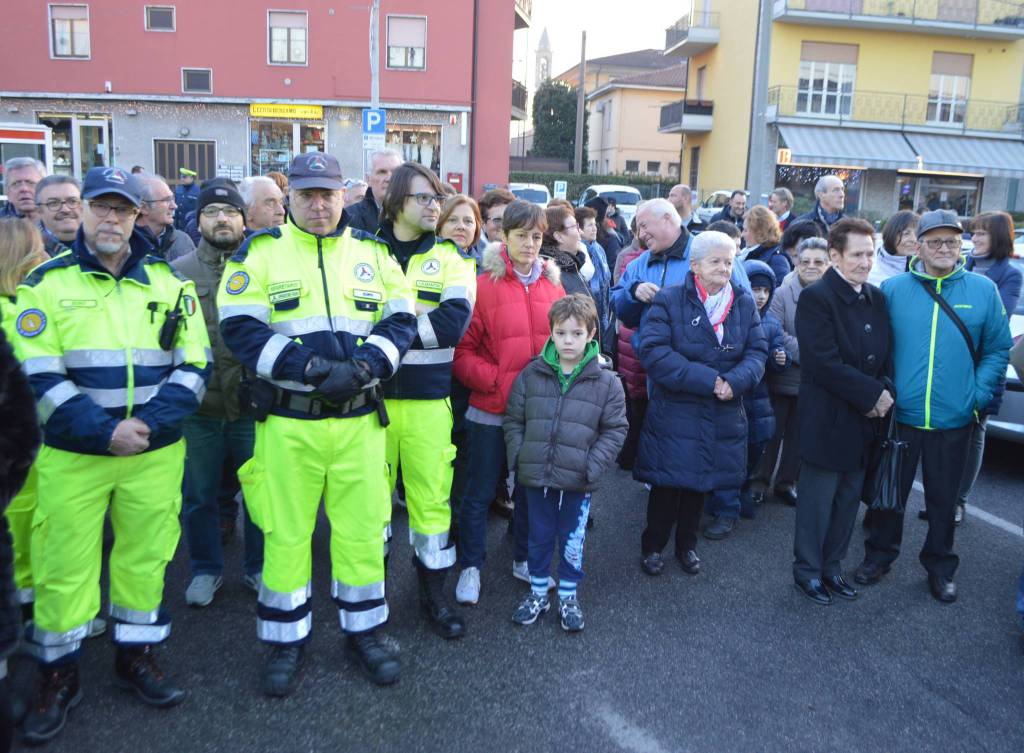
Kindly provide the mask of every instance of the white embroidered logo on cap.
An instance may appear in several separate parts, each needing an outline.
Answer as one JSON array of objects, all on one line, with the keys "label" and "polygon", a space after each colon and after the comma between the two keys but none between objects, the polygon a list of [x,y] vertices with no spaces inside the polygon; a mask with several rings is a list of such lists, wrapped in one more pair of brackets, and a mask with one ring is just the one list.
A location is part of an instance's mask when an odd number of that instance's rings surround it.
[{"label": "white embroidered logo on cap", "polygon": [[110,182],[121,184],[126,183],[127,177],[123,171],[117,168],[106,168],[103,173],[104,178]]},{"label": "white embroidered logo on cap", "polygon": [[319,172],[327,170],[327,160],[323,157],[318,155],[311,157],[308,161],[307,166],[310,171]]}]

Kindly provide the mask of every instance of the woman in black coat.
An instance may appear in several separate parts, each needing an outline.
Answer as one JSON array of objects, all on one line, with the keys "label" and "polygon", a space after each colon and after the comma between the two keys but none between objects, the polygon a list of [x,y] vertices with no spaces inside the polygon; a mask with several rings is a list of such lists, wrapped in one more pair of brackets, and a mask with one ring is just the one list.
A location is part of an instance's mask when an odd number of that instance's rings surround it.
[{"label": "woman in black coat", "polygon": [[650,398],[634,467],[634,477],[651,485],[646,526],[641,538],[642,569],[652,576],[664,570],[661,554],[675,528],[675,553],[685,572],[696,575],[701,565],[694,548],[706,494],[716,489],[739,489],[746,478],[748,423],[742,396],[750,392],[763,376],[768,348],[752,294],[730,282],[736,244],[726,234],[707,230],[694,238],[690,251],[691,270],[682,285],[668,286],[655,296],[639,333],[638,354],[650,381]]},{"label": "woman in black coat", "polygon": [[853,531],[869,456],[874,439],[876,419],[887,415],[894,401],[882,380],[891,375],[891,335],[886,303],[880,290],[866,282],[874,257],[873,227],[863,220],[844,218],[833,225],[829,234],[829,254],[833,265],[820,280],[802,291],[796,310],[796,332],[802,361],[798,406],[800,449],[803,464],[799,476],[793,571],[797,588],[817,604],[830,604],[833,596],[853,600],[858,594],[843,578],[840,567]]}]

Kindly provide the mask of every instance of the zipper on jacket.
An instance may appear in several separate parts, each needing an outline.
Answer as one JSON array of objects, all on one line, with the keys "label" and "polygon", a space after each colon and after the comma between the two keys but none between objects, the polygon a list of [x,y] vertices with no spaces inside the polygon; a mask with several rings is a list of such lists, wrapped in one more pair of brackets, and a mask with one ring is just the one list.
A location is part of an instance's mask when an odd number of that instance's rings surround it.
[{"label": "zipper on jacket", "polygon": [[553,463],[552,459],[554,448],[554,443],[550,440],[555,437],[557,433],[564,394],[562,391],[561,384],[556,375],[556,384],[559,394],[554,413],[552,427],[549,435],[548,448],[546,455],[545,471],[544,478],[547,479],[551,478]]},{"label": "zipper on jacket", "polygon": [[[124,323],[130,321],[122,309],[114,316],[114,323],[126,361],[126,373],[125,418],[131,418],[134,406],[134,374],[133,351],[131,344],[125,334]],[[115,285],[115,291],[117,298],[117,305],[119,310],[124,308],[123,292],[120,279],[113,278]]]},{"label": "zipper on jacket", "polygon": [[[930,421],[931,415],[931,398],[933,382],[937,328],[940,307],[938,302],[933,302],[933,313],[931,327],[931,334],[926,385],[925,406],[925,416],[924,429],[931,429]],[[941,289],[942,279],[936,279],[936,293],[941,296]]]}]

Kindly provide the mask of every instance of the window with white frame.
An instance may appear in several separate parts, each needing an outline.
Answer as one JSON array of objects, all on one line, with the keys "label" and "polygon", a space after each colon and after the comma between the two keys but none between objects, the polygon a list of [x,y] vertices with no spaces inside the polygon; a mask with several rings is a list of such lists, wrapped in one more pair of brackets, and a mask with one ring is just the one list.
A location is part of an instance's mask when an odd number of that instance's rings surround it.
[{"label": "window with white frame", "polygon": [[397,16],[387,16],[387,67],[394,69],[408,69],[421,70],[425,69],[425,57],[427,33],[427,17]]},{"label": "window with white frame", "polygon": [[212,69],[205,68],[200,69],[182,68],[182,93],[212,93]]},{"label": "window with white frame", "polygon": [[962,124],[965,120],[970,90],[973,55],[956,53],[934,52],[927,110],[927,122],[937,124]]},{"label": "window with white frame", "polygon": [[798,114],[829,117],[849,116],[852,111],[858,49],[857,45],[810,42],[802,42],[796,109]]},{"label": "window with white frame", "polygon": [[268,11],[269,59],[270,64],[287,65],[307,65],[307,23],[308,17],[306,12],[276,11]]},{"label": "window with white frame", "polygon": [[90,58],[89,9],[87,5],[49,5],[51,42],[52,56],[59,58]]},{"label": "window with white frame", "polygon": [[146,6],[145,11],[145,30],[150,31],[172,32],[175,31],[175,6]]}]

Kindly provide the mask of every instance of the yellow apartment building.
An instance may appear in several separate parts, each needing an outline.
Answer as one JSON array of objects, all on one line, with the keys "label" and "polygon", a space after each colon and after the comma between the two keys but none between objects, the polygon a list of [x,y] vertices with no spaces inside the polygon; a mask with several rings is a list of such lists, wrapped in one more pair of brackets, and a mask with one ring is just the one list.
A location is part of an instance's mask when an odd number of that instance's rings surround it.
[{"label": "yellow apartment building", "polygon": [[1021,96],[1024,67],[1024,2],[1005,0],[694,0],[690,13],[666,32],[666,57],[689,61],[688,97],[662,109],[659,132],[681,136],[682,175],[702,192],[747,186],[755,202],[764,201],[774,184],[787,186],[798,196],[798,210],[811,206],[814,181],[824,173],[840,174],[848,185],[848,208],[870,218],[884,218],[899,208],[952,208],[965,217],[986,209],[1024,209],[1019,183],[1024,176],[1024,120]]}]

